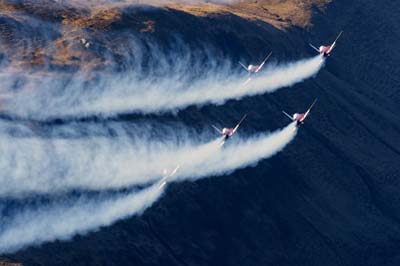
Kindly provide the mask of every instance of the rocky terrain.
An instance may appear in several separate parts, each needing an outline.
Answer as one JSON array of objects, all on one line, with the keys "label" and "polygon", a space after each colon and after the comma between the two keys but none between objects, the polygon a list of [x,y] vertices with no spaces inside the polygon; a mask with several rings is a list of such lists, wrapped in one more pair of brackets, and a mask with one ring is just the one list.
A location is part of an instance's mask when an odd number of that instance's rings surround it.
[{"label": "rocky terrain", "polygon": [[3,261],[0,261],[0,266],[24,266],[20,263],[17,263],[5,261],[1,260]]},{"label": "rocky terrain", "polygon": [[[329,43],[341,29],[344,33],[336,49],[323,70],[315,77],[295,86],[271,94],[229,102],[222,106],[209,105],[199,108],[188,108],[176,115],[146,116],[129,114],[115,118],[120,121],[139,119],[167,121],[179,120],[191,127],[206,127],[216,119],[236,113],[250,112],[243,132],[251,133],[282,127],[287,122],[280,115],[281,109],[301,110],[317,97],[319,101],[314,112],[295,140],[282,153],[253,167],[237,171],[230,175],[170,185],[164,197],[141,216],[128,219],[85,236],[77,236],[71,241],[59,241],[7,254],[7,258],[29,265],[320,265],[398,265],[400,261],[400,200],[399,196],[400,120],[397,115],[400,102],[398,64],[400,52],[397,48],[400,37],[399,17],[400,7],[393,1],[352,0],[318,1],[246,1],[228,5],[212,4],[153,3],[152,7],[134,7],[123,2],[110,4],[79,6],[75,3],[31,1],[4,1],[0,2],[0,56],[3,65],[11,68],[54,73],[82,70],[92,72],[116,69],[123,71],[130,66],[124,64],[124,33],[133,33],[141,39],[158,43],[168,51],[177,34],[186,45],[195,48],[205,43],[223,58],[256,60],[270,49],[279,60],[293,60],[313,55],[308,43]],[[81,41],[83,37],[90,44],[87,49]]]},{"label": "rocky terrain", "polygon": [[[213,17],[233,16],[244,19],[244,23],[249,20],[255,23],[267,23],[282,29],[287,29],[295,26],[306,27],[311,25],[311,15],[313,8],[322,10],[329,0],[309,1],[259,1],[255,2],[241,1],[230,4],[201,3],[199,4],[177,3],[166,1],[151,1],[146,3],[156,7],[153,11],[141,12],[137,10],[137,6],[143,4],[143,1],[84,1],[8,1],[2,0],[0,4],[0,22],[1,50],[9,55],[8,59],[10,64],[32,68],[50,67],[54,69],[73,69],[79,67],[83,67],[90,71],[99,67],[106,67],[110,62],[100,54],[110,53],[116,56],[121,56],[121,48],[109,41],[110,35],[117,34],[121,31],[120,27],[144,34],[154,34],[174,30],[178,32],[191,29],[183,29],[180,21],[175,20],[174,29],[164,27],[164,20],[170,16],[185,17],[190,18],[189,13],[199,17],[198,24],[207,23]],[[80,43],[82,39],[89,42],[88,46],[92,45],[91,49],[87,49]],[[23,43],[27,32],[33,33],[28,43]],[[162,20],[153,14],[158,12],[165,17]],[[174,18],[168,18],[172,23]],[[231,27],[228,23],[227,27]]]}]

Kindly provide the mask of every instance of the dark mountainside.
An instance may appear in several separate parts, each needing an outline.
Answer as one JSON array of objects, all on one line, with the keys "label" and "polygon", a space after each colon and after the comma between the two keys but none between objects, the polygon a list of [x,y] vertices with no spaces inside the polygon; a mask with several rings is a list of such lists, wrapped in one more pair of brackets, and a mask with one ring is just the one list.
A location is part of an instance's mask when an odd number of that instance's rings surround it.
[{"label": "dark mountainside", "polygon": [[[329,4],[325,12],[315,10],[312,27],[280,30],[260,21],[248,21],[232,15],[217,15],[198,17],[177,11],[144,8],[134,15],[156,22],[151,38],[161,43],[168,41],[172,32],[179,33],[183,41],[195,47],[199,43],[206,44],[234,60],[241,58],[259,60],[259,55],[271,50],[279,60],[304,58],[313,54],[307,43],[321,44],[331,42],[339,30],[344,30],[344,35],[324,68],[317,76],[291,88],[283,89],[275,93],[229,102],[222,106],[191,107],[174,116],[152,117],[140,117],[141,119],[180,120],[193,127],[206,127],[214,121],[234,120],[243,113],[249,112],[249,118],[243,126],[243,133],[252,133],[284,126],[287,122],[280,112],[283,108],[291,112],[302,110],[318,96],[319,101],[311,116],[294,141],[275,157],[263,161],[256,166],[237,171],[231,175],[181,183],[171,184],[162,199],[140,216],[127,219],[88,235],[75,237],[72,241],[48,243],[38,247],[31,247],[5,257],[30,265],[163,265],[368,265],[400,265],[400,229],[400,163],[400,120],[397,115],[400,101],[399,86],[400,71],[398,67],[400,30],[399,24],[400,6],[394,1],[355,0],[351,1],[337,0]],[[124,27],[124,16],[119,23],[110,25],[115,32]],[[134,120],[138,115],[122,115],[117,120]]]}]

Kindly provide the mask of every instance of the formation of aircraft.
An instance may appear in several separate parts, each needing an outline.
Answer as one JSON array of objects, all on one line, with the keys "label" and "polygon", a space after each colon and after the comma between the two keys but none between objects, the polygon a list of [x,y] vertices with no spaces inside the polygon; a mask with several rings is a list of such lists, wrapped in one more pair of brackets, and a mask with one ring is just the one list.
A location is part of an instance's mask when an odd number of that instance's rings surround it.
[{"label": "formation of aircraft", "polygon": [[[241,119],[238,123],[234,128],[223,128],[221,129],[214,125],[211,126],[222,136],[220,147],[222,147],[228,139],[230,139],[237,131],[242,123],[246,119],[247,115],[246,113]],[[296,122],[296,126],[299,127],[304,124],[305,119],[308,117],[312,109],[318,100],[316,98],[311,105],[305,113],[296,113],[290,116],[286,111],[282,111],[284,115],[288,117],[291,121]],[[239,62],[240,65],[249,73],[249,77],[245,84],[251,80],[251,75],[259,72],[263,67],[272,54],[272,52],[270,52],[263,62],[259,65],[250,65],[246,67],[243,63]],[[320,48],[316,48],[315,46],[310,43],[311,47],[324,57],[328,57],[336,45],[337,40],[338,40],[343,32],[341,31],[332,44],[327,46],[320,46]],[[169,178],[176,174],[176,173],[181,166],[177,166],[174,170],[169,173],[165,170],[163,178],[159,182],[159,189],[162,189],[166,184]]]},{"label": "formation of aircraft", "polygon": [[[226,128],[220,129],[217,127],[213,125],[212,126],[221,136],[222,134],[222,140],[220,146],[223,146],[227,140],[233,136],[237,131],[242,123],[246,118],[247,114],[242,117],[242,118],[237,125],[233,128]],[[296,113],[292,115],[292,116],[287,113],[284,111],[282,111],[291,121],[296,122],[296,126],[298,127],[304,124],[305,119],[307,118],[311,111],[311,110],[317,101],[317,99],[316,98],[309,108],[305,113]]]},{"label": "formation of aircraft", "polygon": [[245,119],[247,117],[247,113],[246,115],[244,115],[237,125],[233,128],[226,128],[220,129],[217,127],[213,125],[212,126],[221,136],[222,134],[222,140],[220,146],[223,146],[228,139],[234,135],[239,128],[241,124]]},{"label": "formation of aircraft", "polygon": [[[271,51],[260,65],[253,65],[251,64],[247,66],[244,64],[240,62],[239,63],[248,73],[249,77],[248,78],[244,84],[245,85],[251,81],[252,75],[257,73],[260,72],[263,67],[272,54],[272,52]],[[317,47],[310,43],[309,44],[312,48],[324,57],[329,57],[336,45],[336,43],[342,34],[343,32],[342,30],[338,35],[335,40],[331,45],[326,45],[328,46],[321,45],[318,49]]]},{"label": "formation of aircraft", "polygon": [[313,45],[314,44],[309,43],[310,46],[320,54],[326,57],[330,56],[330,54],[335,47],[337,41],[340,37],[343,32],[344,31],[341,31],[335,40],[332,44],[327,46],[323,46],[323,45],[318,48]]},{"label": "formation of aircraft", "polygon": [[281,111],[290,119],[296,122],[296,126],[298,127],[304,124],[305,119],[307,118],[310,113],[311,110],[317,101],[317,99],[316,98],[309,108],[305,113],[296,113],[292,115],[292,116],[287,113],[285,111]]},{"label": "formation of aircraft", "polygon": [[[248,114],[245,114],[234,128],[224,128],[220,129],[214,125],[211,126],[222,136],[222,140],[220,144],[221,148],[229,138],[230,139],[237,131],[242,123],[246,118]],[[311,110],[317,101],[317,99],[314,100],[314,101],[305,113],[296,113],[291,116],[292,115],[290,115],[284,111],[282,111],[291,121],[296,122],[296,126],[299,127],[304,124],[305,119],[307,118],[311,111]],[[180,167],[179,164],[175,169],[170,172],[164,169],[163,178],[159,181],[158,185],[159,189],[161,189],[165,186],[168,181],[168,179],[176,174]]]}]

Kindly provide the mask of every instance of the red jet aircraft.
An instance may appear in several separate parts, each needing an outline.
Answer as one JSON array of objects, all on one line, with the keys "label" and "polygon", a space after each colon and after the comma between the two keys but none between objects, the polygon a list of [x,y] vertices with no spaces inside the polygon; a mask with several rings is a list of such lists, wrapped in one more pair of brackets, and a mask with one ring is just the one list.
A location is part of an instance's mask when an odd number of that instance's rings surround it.
[{"label": "red jet aircraft", "polygon": [[265,59],[260,65],[254,65],[250,64],[249,66],[245,66],[243,63],[239,62],[239,63],[249,74],[258,73],[263,67],[266,62],[272,54],[272,52],[270,52],[268,56]]},{"label": "red jet aircraft", "polygon": [[212,126],[217,132],[223,136],[223,138],[220,146],[223,146],[226,140],[227,140],[234,135],[240,126],[243,121],[244,121],[247,116],[248,115],[244,115],[237,125],[233,128],[226,128],[220,129],[217,127],[213,125]]},{"label": "red jet aircraft", "polygon": [[291,116],[287,113],[285,111],[281,111],[290,119],[296,122],[296,126],[298,127],[302,125],[309,114],[312,108],[317,101],[317,99],[316,98],[308,110],[304,113],[296,113]]},{"label": "red jet aircraft", "polygon": [[343,32],[344,31],[341,31],[335,40],[331,45],[325,46],[321,46],[318,48],[317,48],[313,45],[311,43],[309,44],[312,48],[325,57],[331,56],[330,55],[330,54],[334,48],[336,44],[336,42],[339,38]]}]

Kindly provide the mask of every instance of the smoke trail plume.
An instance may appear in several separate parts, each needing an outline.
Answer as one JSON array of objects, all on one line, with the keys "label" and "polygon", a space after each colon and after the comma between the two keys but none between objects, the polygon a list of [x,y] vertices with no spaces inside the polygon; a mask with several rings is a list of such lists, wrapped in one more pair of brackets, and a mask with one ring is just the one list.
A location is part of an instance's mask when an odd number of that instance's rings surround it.
[{"label": "smoke trail plume", "polygon": [[[267,93],[271,93],[281,88],[288,87],[293,85],[317,74],[324,62],[320,56],[296,62],[266,67],[264,71],[253,76],[251,81],[246,84],[247,73],[240,73],[232,68],[232,64],[228,61],[219,66],[217,61],[211,62],[208,66],[196,61],[195,56],[189,55],[185,57],[180,57],[172,67],[168,60],[159,60],[157,68],[146,72],[146,74],[136,72],[130,73],[125,73],[102,74],[101,78],[90,81],[79,74],[59,77],[44,76],[38,73],[24,76],[23,81],[17,82],[21,77],[12,72],[3,72],[1,84],[3,88],[2,111],[12,116],[39,119],[48,119],[60,117],[77,117],[98,115],[111,116],[121,113],[137,112],[142,113],[156,113],[180,110],[192,105],[221,104],[228,100]],[[17,93],[9,93],[16,90],[10,88],[17,83],[20,87]]]},{"label": "smoke trail plume", "polygon": [[0,253],[5,253],[14,252],[29,245],[38,245],[45,242],[58,240],[67,240],[78,234],[83,234],[97,230],[103,226],[108,226],[117,221],[131,216],[135,214],[139,214],[152,205],[162,195],[163,189],[158,188],[158,184],[155,184],[150,187],[139,192],[99,199],[93,199],[82,197],[78,200],[67,202],[63,204],[52,204],[31,209],[28,208],[2,220],[0,239]]},{"label": "smoke trail plume", "polygon": [[[2,220],[0,236],[0,253],[14,252],[29,245],[38,245],[42,243],[58,239],[67,240],[78,234],[83,234],[94,231],[103,226],[108,226],[118,220],[123,219],[143,211],[150,206],[162,195],[164,187],[160,188],[159,183],[155,184],[137,193],[130,193],[123,195],[93,199],[82,197],[78,200],[41,206],[32,209],[28,207],[22,211],[18,211]],[[186,153],[185,160],[182,167],[174,181],[199,178],[211,175],[220,175],[256,163],[260,160],[272,156],[283,149],[295,137],[297,130],[294,122],[282,130],[269,135],[264,134],[245,140],[237,140],[235,147],[229,146],[221,152],[219,148],[219,140],[203,145],[195,154]],[[179,159],[183,159],[180,154]]]},{"label": "smoke trail plume", "polygon": [[283,129],[269,134],[261,134],[258,136],[246,139],[237,138],[232,140],[235,143],[230,143],[222,150],[218,150],[218,154],[213,154],[215,147],[215,143],[209,144],[211,149],[205,148],[204,151],[204,157],[213,156],[206,160],[196,160],[196,158],[188,157],[177,175],[176,179],[195,179],[212,175],[223,175],[238,169],[253,165],[263,159],[269,158],[279,152],[294,139],[297,133],[297,128],[295,123],[292,123]]},{"label": "smoke trail plume", "polygon": [[180,179],[205,177],[211,175],[220,175],[253,164],[278,152],[293,139],[296,133],[296,127],[292,123],[284,129],[268,134],[262,134],[256,137],[241,139],[239,135],[228,141],[222,150],[219,146],[221,140],[203,141],[211,138],[207,133],[200,136],[190,133],[176,132],[176,139],[160,140],[151,136],[145,137],[141,136],[137,137],[129,135],[126,130],[113,126],[113,132],[110,134],[98,129],[103,135],[76,138],[68,137],[76,134],[75,129],[69,128],[70,132],[64,131],[55,137],[43,138],[28,135],[21,130],[14,128],[9,130],[20,137],[8,135],[3,128],[3,135],[0,139],[0,147],[2,151],[0,166],[2,170],[0,192],[1,196],[22,196],[27,193],[54,193],[75,190],[99,190],[147,184],[160,179],[163,169],[173,169],[178,165],[182,166],[176,177]]}]

